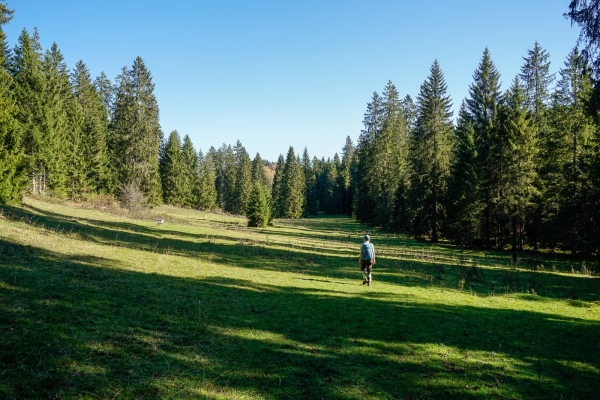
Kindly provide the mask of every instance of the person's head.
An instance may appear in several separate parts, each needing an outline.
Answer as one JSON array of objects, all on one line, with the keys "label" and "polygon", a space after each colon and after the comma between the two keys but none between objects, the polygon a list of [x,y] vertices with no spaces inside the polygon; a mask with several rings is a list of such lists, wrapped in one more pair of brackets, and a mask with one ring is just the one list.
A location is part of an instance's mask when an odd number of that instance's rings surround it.
[{"label": "person's head", "polygon": [[364,241],[370,241],[370,236],[369,235],[365,235],[364,237]]}]

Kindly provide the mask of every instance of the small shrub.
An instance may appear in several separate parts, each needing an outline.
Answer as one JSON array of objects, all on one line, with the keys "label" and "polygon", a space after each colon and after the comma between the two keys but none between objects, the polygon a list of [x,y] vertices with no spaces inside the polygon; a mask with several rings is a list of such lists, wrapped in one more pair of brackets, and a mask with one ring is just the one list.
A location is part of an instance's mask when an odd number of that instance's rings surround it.
[{"label": "small shrub", "polygon": [[124,184],[120,187],[121,193],[119,199],[123,207],[128,209],[131,212],[138,212],[146,208],[148,199],[144,194],[138,187],[136,181],[131,181],[130,183]]},{"label": "small shrub", "polygon": [[270,219],[270,211],[267,199],[265,193],[258,184],[254,188],[249,200],[247,212],[248,224],[249,227],[266,227]]}]

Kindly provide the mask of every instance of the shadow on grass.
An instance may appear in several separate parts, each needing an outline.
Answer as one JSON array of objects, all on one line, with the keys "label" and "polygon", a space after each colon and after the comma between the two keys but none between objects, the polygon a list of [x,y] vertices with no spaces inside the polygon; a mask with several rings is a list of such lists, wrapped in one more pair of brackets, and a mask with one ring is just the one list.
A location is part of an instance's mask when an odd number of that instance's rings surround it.
[{"label": "shadow on grass", "polygon": [[110,260],[89,256],[66,256],[6,241],[0,241],[0,371],[0,398],[92,397],[194,397],[205,398],[253,396],[260,398],[356,399],[363,398],[442,398],[479,399],[492,397],[525,398],[594,398],[600,391],[599,323],[525,311],[419,304],[408,296],[388,295],[346,297],[327,290],[280,287],[248,281],[213,277],[198,280],[120,270]]},{"label": "shadow on grass", "polygon": [[[215,263],[240,267],[292,272],[329,279],[361,278],[356,255],[349,251],[324,248],[317,251],[310,247],[294,243],[287,249],[278,244],[279,248],[264,247],[262,242],[222,235],[195,234],[170,230],[166,232],[178,237],[162,237],[165,231],[123,222],[114,222],[70,217],[40,209],[30,207],[32,211],[21,208],[3,206],[13,218],[28,221],[34,225],[61,232],[79,235],[79,239],[90,240],[101,244],[119,246],[155,253],[165,253],[196,258],[206,258]],[[600,280],[576,275],[569,276],[546,273],[504,269],[490,270],[481,269],[482,279],[469,280],[470,266],[457,265],[447,261],[393,260],[381,257],[374,270],[375,281],[406,286],[432,286],[457,289],[461,280],[465,279],[464,289],[481,294],[535,293],[539,296],[574,300],[597,301],[600,288]],[[341,227],[355,222],[342,223],[348,219],[326,217],[326,221],[339,221]],[[217,239],[226,243],[215,243]]]}]

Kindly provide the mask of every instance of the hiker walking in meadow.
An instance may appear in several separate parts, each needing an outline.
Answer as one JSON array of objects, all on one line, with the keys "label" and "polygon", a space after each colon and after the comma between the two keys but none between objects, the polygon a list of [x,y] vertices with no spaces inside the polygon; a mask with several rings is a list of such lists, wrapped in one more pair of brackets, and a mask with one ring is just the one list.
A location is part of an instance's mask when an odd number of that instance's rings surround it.
[{"label": "hiker walking in meadow", "polygon": [[363,276],[363,285],[366,284],[371,287],[372,273],[372,266],[376,263],[374,247],[372,243],[370,243],[370,236],[365,234],[364,238],[364,242],[361,246],[360,254],[359,258],[359,262]]}]

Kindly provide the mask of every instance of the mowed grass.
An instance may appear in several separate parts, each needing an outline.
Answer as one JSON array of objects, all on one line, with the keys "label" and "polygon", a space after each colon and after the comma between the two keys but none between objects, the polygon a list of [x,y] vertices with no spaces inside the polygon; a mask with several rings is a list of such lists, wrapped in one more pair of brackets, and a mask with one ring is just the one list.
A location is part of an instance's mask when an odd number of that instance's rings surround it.
[{"label": "mowed grass", "polygon": [[[507,253],[456,250],[453,246],[418,243],[400,235],[390,235],[368,229],[346,217],[329,217],[275,222],[275,226],[264,229],[246,228],[242,218],[160,206],[154,213],[165,217],[165,225],[157,226],[152,219],[133,220],[95,209],[28,199],[23,207],[0,208],[0,398],[78,398],[101,399],[138,398],[267,399],[434,399],[438,398],[481,399],[487,398],[600,399],[600,284],[594,267],[566,257],[523,260],[520,268],[509,266]],[[370,232],[378,254],[372,287],[363,286],[357,259],[362,234]]]}]

